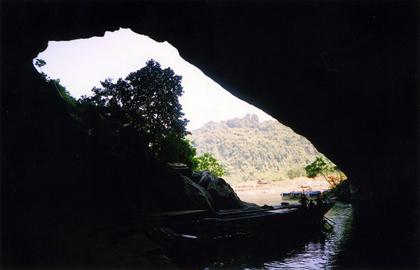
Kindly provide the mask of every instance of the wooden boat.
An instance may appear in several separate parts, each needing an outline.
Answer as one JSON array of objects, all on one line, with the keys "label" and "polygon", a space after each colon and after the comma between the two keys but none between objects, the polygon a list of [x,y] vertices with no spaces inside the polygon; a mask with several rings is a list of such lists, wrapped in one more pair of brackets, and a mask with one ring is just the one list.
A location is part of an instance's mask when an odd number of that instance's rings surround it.
[{"label": "wooden boat", "polygon": [[215,213],[211,214],[204,210],[197,210],[177,212],[161,213],[155,216],[155,224],[150,231],[150,237],[173,252],[180,253],[187,249],[189,253],[201,250],[216,249],[221,246],[225,246],[233,245],[236,247],[241,245],[240,243],[255,243],[256,238],[259,243],[263,239],[285,239],[301,237],[303,235],[320,229],[324,222],[323,216],[332,206],[333,202],[323,202],[322,204],[311,207],[302,207],[300,203],[290,204],[285,204],[264,208],[248,210],[222,210]]}]

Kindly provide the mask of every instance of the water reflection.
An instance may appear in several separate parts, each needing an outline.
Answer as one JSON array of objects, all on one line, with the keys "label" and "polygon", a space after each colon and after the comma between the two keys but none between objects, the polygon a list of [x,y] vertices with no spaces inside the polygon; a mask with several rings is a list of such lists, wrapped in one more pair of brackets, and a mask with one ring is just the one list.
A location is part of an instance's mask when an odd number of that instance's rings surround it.
[{"label": "water reflection", "polygon": [[336,267],[335,258],[340,252],[345,241],[350,237],[351,231],[353,212],[352,205],[337,203],[326,215],[333,227],[331,231],[319,233],[302,242],[290,244],[291,243],[282,243],[280,239],[275,246],[271,246],[267,249],[266,243],[259,243],[261,246],[250,247],[245,251],[241,251],[241,254],[236,254],[230,257],[216,259],[201,268],[206,269],[229,269],[233,268],[246,269],[327,269]]}]

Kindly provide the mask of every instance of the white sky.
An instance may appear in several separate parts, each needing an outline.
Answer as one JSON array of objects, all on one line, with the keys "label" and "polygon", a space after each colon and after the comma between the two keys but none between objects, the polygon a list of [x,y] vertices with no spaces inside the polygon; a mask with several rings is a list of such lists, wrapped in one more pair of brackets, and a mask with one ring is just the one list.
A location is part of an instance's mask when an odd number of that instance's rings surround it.
[{"label": "white sky", "polygon": [[182,82],[184,93],[180,100],[186,118],[190,120],[187,129],[191,131],[210,121],[220,121],[243,116],[249,113],[257,114],[261,121],[274,119],[261,110],[235,97],[218,84],[208,77],[200,70],[180,57],[177,49],[167,42],[160,43],[144,35],[137,34],[129,29],[121,29],[114,32],[105,32],[104,37],[94,37],[87,39],[81,39],[69,41],[50,41],[46,50],[40,53],[37,57],[46,61],[47,65],[40,69],[53,79],[59,78],[61,83],[74,97],[78,98],[82,95],[90,95],[93,86],[100,86],[99,82],[109,78],[117,79],[121,77],[125,78],[129,73],[137,70],[144,66],[147,60],[153,59],[160,63],[163,68],[170,67],[177,74],[182,76]]}]

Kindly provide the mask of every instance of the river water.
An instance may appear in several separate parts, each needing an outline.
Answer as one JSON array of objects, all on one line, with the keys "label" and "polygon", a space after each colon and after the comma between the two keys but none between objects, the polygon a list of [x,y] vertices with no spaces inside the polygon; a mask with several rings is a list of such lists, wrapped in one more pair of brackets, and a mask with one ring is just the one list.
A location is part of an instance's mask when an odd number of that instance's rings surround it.
[{"label": "river water", "polygon": [[[351,236],[352,228],[353,210],[351,204],[336,203],[325,216],[327,217],[332,227],[329,231],[320,232],[320,234],[305,241],[294,248],[284,251],[281,241],[278,246],[279,250],[276,254],[276,247],[271,248],[270,252],[266,252],[248,255],[245,254],[210,262],[200,268],[205,269],[296,269],[329,269],[337,267],[337,258],[346,242]],[[259,243],[263,246],[265,243]]]}]

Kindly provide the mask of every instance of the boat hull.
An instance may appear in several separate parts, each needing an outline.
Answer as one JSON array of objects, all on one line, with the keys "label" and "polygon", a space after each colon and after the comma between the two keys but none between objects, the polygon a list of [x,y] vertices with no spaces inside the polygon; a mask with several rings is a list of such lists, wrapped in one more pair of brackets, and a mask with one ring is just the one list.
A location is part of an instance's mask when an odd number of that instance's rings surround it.
[{"label": "boat hull", "polygon": [[208,258],[207,250],[212,250],[215,257],[219,253],[226,254],[233,250],[237,251],[245,247],[249,248],[255,245],[263,244],[268,246],[277,244],[280,240],[283,247],[297,243],[320,232],[325,223],[323,217],[326,212],[333,206],[329,203],[321,206],[317,206],[312,208],[303,208],[297,205],[293,206],[284,206],[267,210],[259,211],[254,211],[236,212],[225,214],[217,214],[213,216],[202,217],[195,220],[191,219],[187,222],[183,221],[177,222],[173,219],[163,223],[162,227],[155,229],[150,236],[164,247],[170,256],[174,258],[182,259],[185,254],[189,254],[196,258]]}]

